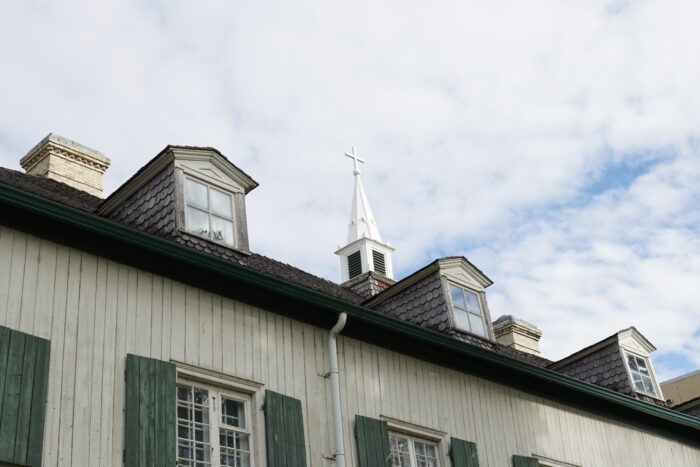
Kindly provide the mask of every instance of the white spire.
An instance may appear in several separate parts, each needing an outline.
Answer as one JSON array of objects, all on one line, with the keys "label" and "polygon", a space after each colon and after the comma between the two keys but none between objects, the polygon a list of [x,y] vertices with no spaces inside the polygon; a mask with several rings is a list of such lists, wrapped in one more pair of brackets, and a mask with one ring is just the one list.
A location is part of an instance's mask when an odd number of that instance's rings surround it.
[{"label": "white spire", "polygon": [[353,145],[351,153],[345,153],[345,156],[353,159],[354,167],[353,173],[355,177],[354,193],[352,203],[350,221],[348,229],[348,244],[360,239],[366,238],[382,242],[372,211],[364,191],[360,175],[361,174],[358,163],[366,162],[355,154],[355,148]]},{"label": "white spire", "polygon": [[346,246],[338,249],[335,253],[339,256],[341,263],[341,275],[343,283],[369,271],[374,272],[389,279],[393,279],[393,268],[390,254],[395,250],[382,241],[379,231],[361,182],[359,164],[365,162],[355,154],[354,146],[352,152],[344,154],[353,160],[355,181],[350,221],[348,231],[348,242]]}]

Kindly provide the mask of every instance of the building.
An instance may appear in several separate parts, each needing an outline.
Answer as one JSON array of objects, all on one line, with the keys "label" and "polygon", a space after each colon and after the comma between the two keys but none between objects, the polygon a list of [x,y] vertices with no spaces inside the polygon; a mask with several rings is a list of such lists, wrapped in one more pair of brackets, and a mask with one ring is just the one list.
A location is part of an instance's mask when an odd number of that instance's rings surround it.
[{"label": "building", "polygon": [[440,258],[397,282],[393,277],[391,248],[381,237],[363,189],[355,153],[355,191],[347,245],[336,252],[342,264],[343,284],[337,284],[250,251],[246,219],[246,195],[259,185],[214,148],[168,146],[108,197],[101,199],[102,175],[110,163],[104,154],[51,134],[21,159],[27,174],[0,168],[0,465],[63,466],[403,466],[700,466],[700,419],[669,408],[656,381],[649,355],[655,348],[631,327],[555,363],[538,355],[539,329],[510,315],[491,321],[486,292],[492,279],[463,257]]},{"label": "building", "polygon": [[698,417],[700,417],[700,369],[661,383],[660,386],[665,398],[666,396],[672,409]]}]

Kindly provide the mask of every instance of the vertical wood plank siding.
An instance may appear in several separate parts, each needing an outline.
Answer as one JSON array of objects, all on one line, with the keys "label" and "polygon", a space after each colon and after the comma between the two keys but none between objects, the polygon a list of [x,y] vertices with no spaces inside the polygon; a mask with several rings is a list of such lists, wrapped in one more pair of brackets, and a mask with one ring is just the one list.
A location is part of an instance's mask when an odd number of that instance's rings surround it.
[{"label": "vertical wood plank siding", "polygon": [[387,422],[363,416],[357,415],[355,418],[355,433],[357,449],[357,465],[360,467],[389,467],[391,464],[391,457]]},{"label": "vertical wood plank siding", "polygon": [[306,467],[306,447],[304,439],[304,431],[302,405],[300,400],[267,390],[265,396],[264,408],[265,414],[267,457],[267,467]]},{"label": "vertical wood plank siding", "polygon": [[477,452],[477,447],[475,443],[451,437],[450,452],[453,467],[479,467],[479,464]]},{"label": "vertical wood plank siding", "polygon": [[[301,400],[308,466],[332,467],[321,455],[334,452],[329,382],[317,374],[327,372],[327,331],[151,274],[4,227],[0,228],[0,325],[51,340],[46,428],[43,445],[43,466],[121,466],[125,444],[125,368],[128,353],[168,361],[175,360],[263,383],[265,388]],[[378,419],[383,415],[448,433],[447,437],[470,440],[478,446],[480,466],[511,466],[513,453],[534,453],[578,465],[609,466],[632,465],[640,467],[700,465],[700,449],[603,417],[342,336],[338,338],[341,395],[347,466],[358,465],[354,432],[355,414]],[[256,463],[265,467],[264,417],[259,405],[252,408]],[[446,437],[440,452],[446,453],[450,442]],[[443,457],[440,466],[450,466],[449,458]]]},{"label": "vertical wood plank siding", "polygon": [[125,455],[125,466],[130,467],[172,467],[176,462],[176,390],[176,369],[174,364],[130,354],[127,356],[125,377],[126,383],[125,419],[126,428]]},{"label": "vertical wood plank siding", "polygon": [[0,326],[0,462],[10,462],[18,465],[41,466],[49,364],[50,344],[47,340],[4,327]]}]

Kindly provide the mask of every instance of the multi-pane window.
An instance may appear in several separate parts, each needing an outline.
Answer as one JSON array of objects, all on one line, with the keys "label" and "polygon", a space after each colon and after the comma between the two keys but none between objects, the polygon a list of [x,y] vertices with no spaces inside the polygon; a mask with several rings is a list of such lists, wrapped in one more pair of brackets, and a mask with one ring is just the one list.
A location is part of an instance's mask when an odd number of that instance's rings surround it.
[{"label": "multi-pane window", "polygon": [[233,199],[231,195],[212,187],[194,180],[187,178],[185,190],[186,194],[186,229],[196,234],[233,246],[234,242]]},{"label": "multi-pane window", "polygon": [[486,331],[481,303],[478,294],[466,289],[450,283],[449,287],[455,323],[456,327],[481,336],[486,336]]},{"label": "multi-pane window", "polygon": [[625,351],[625,353],[627,364],[636,391],[642,393],[655,397],[658,397],[651,371],[650,371],[647,359]]},{"label": "multi-pane window", "polygon": [[251,467],[251,434],[248,410],[248,399],[219,391],[215,389],[184,384],[177,384],[177,457],[177,467],[203,467],[216,466]]},{"label": "multi-pane window", "polygon": [[391,455],[391,467],[439,467],[437,445],[429,441],[416,438],[402,434],[390,433],[389,437],[390,441]]}]

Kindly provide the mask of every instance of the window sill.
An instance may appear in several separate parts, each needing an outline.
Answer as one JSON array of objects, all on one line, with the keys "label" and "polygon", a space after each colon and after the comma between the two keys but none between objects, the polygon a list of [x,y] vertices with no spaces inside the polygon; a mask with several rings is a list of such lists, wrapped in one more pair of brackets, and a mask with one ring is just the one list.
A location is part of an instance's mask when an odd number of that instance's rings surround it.
[{"label": "window sill", "polygon": [[231,250],[244,255],[250,256],[252,253],[249,251],[242,250],[233,245],[231,245],[213,240],[211,238],[189,231],[185,229],[179,228],[178,231],[179,234],[183,234],[197,238],[206,241],[211,244]]}]

